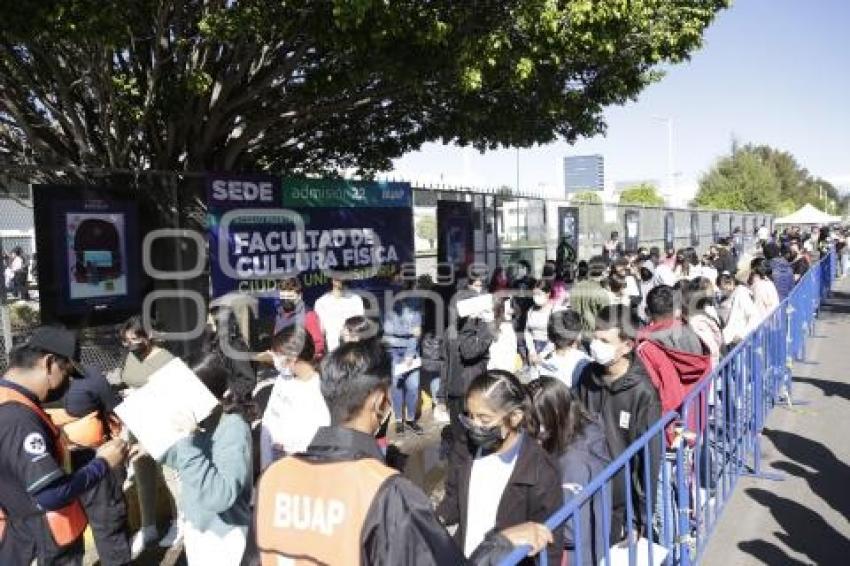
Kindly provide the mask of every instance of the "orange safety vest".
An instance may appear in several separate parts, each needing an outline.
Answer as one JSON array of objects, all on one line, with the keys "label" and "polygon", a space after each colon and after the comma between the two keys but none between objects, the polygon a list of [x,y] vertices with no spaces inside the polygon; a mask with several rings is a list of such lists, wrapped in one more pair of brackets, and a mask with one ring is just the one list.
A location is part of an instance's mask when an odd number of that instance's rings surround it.
[{"label": "orange safety vest", "polygon": [[310,462],[291,455],[271,465],[260,479],[255,516],[257,543],[263,566],[276,566],[280,556],[291,558],[295,565],[359,565],[362,551],[362,529],[374,497],[384,481],[398,472],[371,458],[339,462]]},{"label": "orange safety vest", "polygon": [[[56,544],[61,547],[69,545],[76,541],[84,532],[88,524],[86,515],[80,502],[75,500],[59,510],[44,512],[47,525]],[[19,392],[7,387],[0,387],[0,405],[11,402],[18,403],[25,406],[38,415],[38,416],[49,430],[55,447],[53,455],[61,467],[65,468],[66,472],[70,471],[70,458],[66,447],[61,437],[60,431],[41,407]],[[2,539],[6,518],[0,509],[0,539]]]}]

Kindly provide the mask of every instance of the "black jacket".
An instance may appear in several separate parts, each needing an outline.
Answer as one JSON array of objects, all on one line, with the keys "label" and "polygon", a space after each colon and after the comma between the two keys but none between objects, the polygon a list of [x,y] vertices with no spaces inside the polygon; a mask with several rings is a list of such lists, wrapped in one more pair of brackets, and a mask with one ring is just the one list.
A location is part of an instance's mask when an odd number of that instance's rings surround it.
[{"label": "black jacket", "polygon": [[447,396],[464,398],[472,380],[486,370],[489,357],[489,347],[495,338],[488,323],[476,318],[468,318],[461,322],[462,326],[455,340],[450,337],[445,340],[446,346],[446,352],[445,356],[448,364]]},{"label": "black jacket", "polygon": [[[579,395],[591,412],[599,415],[606,437],[611,456],[614,460],[661,418],[661,404],[659,396],[640,360],[634,357],[626,374],[610,384],[606,384],[604,378],[604,367],[596,363],[588,364],[582,376]],[[644,470],[647,464],[643,451],[639,451],[632,459],[631,473],[633,510],[636,526],[646,526],[650,524],[646,517],[646,495],[644,485]],[[611,540],[619,540],[618,527],[625,526],[626,512],[626,501],[624,469],[613,479],[612,500],[613,514]],[[649,488],[654,491],[660,465],[661,452],[658,441],[652,441],[649,448]]]},{"label": "black jacket", "polygon": [[734,276],[737,271],[737,260],[731,251],[724,248],[720,250],[714,265],[719,274],[726,272]]},{"label": "black jacket", "polygon": [[[361,564],[366,565],[462,565],[467,564],[486,565],[495,564],[514,548],[508,540],[496,532],[491,532],[468,561],[437,518],[426,495],[407,479],[398,474],[387,479],[379,489],[369,509],[362,531]],[[314,462],[335,462],[371,458],[384,461],[374,437],[343,427],[321,427],[306,452],[299,456]]]},{"label": "black jacket", "polygon": [[[582,489],[611,462],[606,436],[602,426],[597,422],[592,422],[586,426],[581,435],[577,436],[563,454],[558,458],[565,503],[582,492]],[[604,556],[604,550],[609,541],[604,531],[603,516],[604,499],[601,491],[595,494],[592,499],[583,505],[580,512],[582,545],[582,557],[575,557],[575,541],[573,521],[568,521],[565,525],[564,530],[566,547],[571,550],[570,564],[584,564],[597,565]]]},{"label": "black jacket", "polygon": [[[495,528],[499,530],[529,521],[544,522],[562,506],[561,474],[557,464],[532,437],[524,436],[513,471],[501,496],[496,519]],[[458,525],[454,538],[461,547],[465,540],[466,517],[468,512],[469,484],[473,460],[471,456],[467,458],[453,460],[448,472],[445,495],[437,509],[437,513],[446,525]],[[563,530],[554,531],[555,542],[548,550],[549,564],[560,564],[563,548]],[[535,563],[529,559],[522,563]]]}]

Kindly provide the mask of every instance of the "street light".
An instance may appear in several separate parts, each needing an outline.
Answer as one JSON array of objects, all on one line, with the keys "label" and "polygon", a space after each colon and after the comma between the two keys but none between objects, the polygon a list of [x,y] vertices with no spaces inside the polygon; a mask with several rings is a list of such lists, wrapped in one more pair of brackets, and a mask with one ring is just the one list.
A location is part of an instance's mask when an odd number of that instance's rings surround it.
[{"label": "street light", "polygon": [[652,119],[666,124],[668,137],[667,152],[667,185],[668,197],[672,197],[675,191],[674,166],[674,162],[673,129],[674,121],[672,117],[656,116],[652,116]]}]

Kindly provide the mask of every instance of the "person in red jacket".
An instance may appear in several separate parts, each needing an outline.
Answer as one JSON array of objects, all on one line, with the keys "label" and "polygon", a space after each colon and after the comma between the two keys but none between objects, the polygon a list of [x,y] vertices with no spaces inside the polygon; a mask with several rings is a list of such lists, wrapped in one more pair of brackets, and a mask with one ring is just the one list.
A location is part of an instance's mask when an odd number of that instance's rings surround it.
[{"label": "person in red jacket", "polygon": [[[638,332],[636,353],[643,363],[653,384],[659,392],[662,414],[672,410],[678,410],[687,395],[711,370],[711,359],[700,339],[691,327],[682,321],[681,294],[670,286],[661,285],[651,290],[647,296],[647,311],[652,323]],[[692,412],[689,416],[689,423],[692,428],[696,426],[696,414]],[[668,439],[672,439],[673,427],[668,428]]]},{"label": "person in red jacket", "polygon": [[279,303],[276,309],[276,315],[274,329],[275,335],[285,328],[297,324],[302,324],[312,338],[315,350],[315,360],[320,360],[325,352],[325,341],[320,321],[316,313],[304,303],[301,283],[298,278],[293,277],[282,280],[279,285]]}]

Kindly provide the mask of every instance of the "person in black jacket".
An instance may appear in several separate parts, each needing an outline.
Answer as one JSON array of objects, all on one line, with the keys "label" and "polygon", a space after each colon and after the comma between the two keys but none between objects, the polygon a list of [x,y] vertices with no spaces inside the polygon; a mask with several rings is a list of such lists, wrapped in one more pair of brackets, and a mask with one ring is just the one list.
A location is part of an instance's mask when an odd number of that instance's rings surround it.
[{"label": "person in black jacket", "polygon": [[[259,553],[272,561],[278,556],[302,559],[312,563],[332,563],[327,558],[353,546],[359,549],[359,563],[364,565],[381,564],[392,565],[495,564],[516,546],[531,544],[533,554],[553,541],[552,535],[543,525],[531,523],[489,532],[470,559],[466,559],[437,518],[426,495],[406,478],[385,468],[373,435],[391,415],[390,392],[391,376],[389,356],[375,339],[341,345],[324,359],[321,372],[321,388],[331,414],[332,426],[320,428],[306,452],[281,459],[268,468],[258,486],[255,526]],[[368,469],[374,476],[362,480],[368,482],[380,475],[376,491],[366,501],[362,492],[356,496],[349,492],[355,487],[344,481],[314,481],[319,477],[337,475],[343,478],[357,478],[358,469]],[[319,500],[327,514],[319,512],[303,524],[291,520],[299,512],[309,514],[318,507],[302,506],[298,502]],[[294,506],[293,513],[279,512],[282,499]],[[295,478],[290,475],[290,468],[298,471]],[[294,530],[298,536],[286,536]]]},{"label": "person in black jacket", "polygon": [[[467,457],[450,462],[444,498],[436,510],[445,525],[458,525],[454,538],[469,556],[492,529],[503,529],[528,521],[543,522],[562,506],[561,475],[556,463],[534,439],[530,401],[526,389],[513,374],[498,369],[479,374],[471,383],[467,395],[467,413],[462,419],[468,435]],[[547,553],[551,564],[560,564],[563,546],[563,531],[554,532],[554,545],[548,547]]]},{"label": "person in black jacket", "polygon": [[[465,432],[459,421],[459,416],[465,409],[464,397],[469,383],[476,373],[472,373],[466,368],[478,362],[471,362],[469,357],[474,346],[469,339],[470,327],[467,327],[468,318],[457,316],[457,304],[465,300],[479,296],[483,292],[484,275],[474,272],[470,272],[467,285],[456,293],[450,304],[448,325],[443,340],[446,378],[445,399],[450,418],[451,444],[457,444],[457,440],[465,438]],[[460,347],[461,337],[465,329],[467,334],[467,342],[464,349],[466,356],[462,356]]]},{"label": "person in black jacket", "polygon": [[[622,304],[603,308],[597,317],[594,338],[590,345],[590,353],[594,361],[586,367],[581,379],[579,396],[591,412],[598,415],[604,428],[611,456],[614,460],[661,418],[661,404],[659,396],[639,358],[634,353],[636,331],[639,323],[634,313]],[[625,486],[624,469],[613,479],[612,500],[613,513],[610,534],[612,543],[621,542],[629,533],[647,535],[652,517],[646,517],[646,488],[655,490],[661,457],[659,443],[651,442],[649,448],[649,462],[644,456],[644,451],[639,451],[631,460],[631,493],[626,493]],[[627,497],[631,498],[634,511],[634,525],[626,525]],[[644,471],[649,466],[649,485],[644,485]]]},{"label": "person in black jacket", "polygon": [[[582,492],[594,477],[601,473],[611,461],[605,433],[599,421],[584,406],[573,389],[558,379],[550,377],[542,377],[529,384],[538,438],[546,452],[558,460],[565,503]],[[603,513],[604,499],[600,490],[580,507],[580,543],[575,530],[574,520],[569,520],[564,524],[565,546],[569,553],[568,564],[599,564],[610,539],[604,530]]]}]

